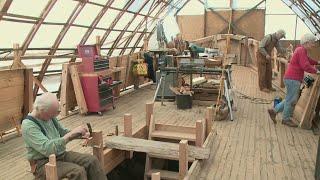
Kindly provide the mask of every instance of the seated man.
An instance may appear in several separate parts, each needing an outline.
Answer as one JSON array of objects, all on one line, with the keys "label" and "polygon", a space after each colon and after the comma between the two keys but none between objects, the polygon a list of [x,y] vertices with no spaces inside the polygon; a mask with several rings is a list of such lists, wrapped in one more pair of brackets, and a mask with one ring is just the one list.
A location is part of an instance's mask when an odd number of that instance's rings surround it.
[{"label": "seated man", "polygon": [[89,137],[88,129],[84,126],[80,126],[70,131],[62,126],[57,120],[56,117],[59,113],[59,103],[55,95],[51,93],[45,93],[35,99],[33,110],[22,122],[22,134],[27,150],[27,158],[30,162],[31,170],[37,179],[45,179],[45,165],[48,161],[49,154],[56,154],[58,179],[67,178],[70,180],[81,179],[88,179],[103,180],[107,179],[102,168],[97,158],[92,155],[79,153],[70,151],[66,151],[66,144],[73,139],[83,137]]}]

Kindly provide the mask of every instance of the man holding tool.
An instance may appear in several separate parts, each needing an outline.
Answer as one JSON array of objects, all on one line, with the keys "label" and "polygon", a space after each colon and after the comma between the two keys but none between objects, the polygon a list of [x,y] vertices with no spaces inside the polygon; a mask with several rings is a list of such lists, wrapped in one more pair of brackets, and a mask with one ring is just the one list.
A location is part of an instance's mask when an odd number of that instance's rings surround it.
[{"label": "man holding tool", "polygon": [[70,131],[62,126],[58,121],[56,117],[59,113],[59,103],[55,95],[51,93],[44,93],[36,99],[33,106],[33,111],[22,121],[22,134],[27,150],[27,158],[30,163],[32,173],[36,176],[37,179],[46,179],[45,167],[44,165],[49,161],[48,158],[51,154],[55,154],[57,161],[57,171],[59,179],[66,178],[70,180],[81,179],[88,179],[103,180],[107,179],[101,166],[97,158],[89,154],[83,154],[66,150],[66,144],[71,141],[77,138],[89,138],[90,134],[86,126],[79,126]]}]

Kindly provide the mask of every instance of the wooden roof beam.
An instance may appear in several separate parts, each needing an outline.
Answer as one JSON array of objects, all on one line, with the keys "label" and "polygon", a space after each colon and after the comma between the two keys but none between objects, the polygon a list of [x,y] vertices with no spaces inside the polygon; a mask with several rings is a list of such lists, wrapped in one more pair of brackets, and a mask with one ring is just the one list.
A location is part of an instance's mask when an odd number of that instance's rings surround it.
[{"label": "wooden roof beam", "polygon": [[[72,24],[78,16],[84,7],[85,5],[85,3],[79,2],[75,8],[74,9],[67,21],[67,22],[62,29],[59,34],[52,47],[52,48],[48,54],[49,56],[54,55],[62,40],[70,28]],[[44,76],[51,62],[52,58],[53,57],[50,57],[46,58],[43,64],[40,72],[38,77],[37,77],[40,82],[42,82]],[[33,92],[35,98],[39,89],[39,86],[35,85]]]},{"label": "wooden roof beam", "polygon": [[[2,13],[7,13],[8,10],[13,0],[3,0],[1,1],[0,2],[0,8]],[[0,22],[2,18],[2,17],[1,13],[0,16]]]},{"label": "wooden roof beam", "polygon": [[[137,17],[138,13],[142,11],[142,10],[150,1],[151,0],[146,0],[144,3],[137,12],[127,24],[123,29],[123,30],[118,36],[115,41],[112,45],[112,46],[110,51],[109,51],[111,55],[113,51],[113,48],[117,47],[117,46],[119,42],[122,38],[125,32],[129,27],[135,19]],[[155,0],[153,0],[154,3]]]}]

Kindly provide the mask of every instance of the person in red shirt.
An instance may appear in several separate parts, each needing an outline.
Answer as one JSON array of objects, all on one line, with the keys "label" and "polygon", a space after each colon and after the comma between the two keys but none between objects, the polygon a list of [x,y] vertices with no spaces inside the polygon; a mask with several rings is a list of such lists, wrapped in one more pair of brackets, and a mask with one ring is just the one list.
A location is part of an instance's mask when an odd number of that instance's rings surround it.
[{"label": "person in red shirt", "polygon": [[268,108],[268,112],[272,121],[276,124],[276,116],[278,112],[283,112],[283,116],[282,123],[289,126],[294,127],[298,126],[292,121],[292,117],[294,108],[299,96],[300,86],[304,76],[304,72],[315,74],[320,74],[320,71],[315,68],[314,65],[319,65],[318,61],[312,59],[308,57],[307,50],[313,48],[316,44],[316,37],[312,34],[306,34],[302,36],[300,42],[301,46],[297,47],[294,52],[292,56],[289,64],[284,76],[284,81],[286,88],[286,97],[281,103],[277,104],[275,108],[269,109]]}]

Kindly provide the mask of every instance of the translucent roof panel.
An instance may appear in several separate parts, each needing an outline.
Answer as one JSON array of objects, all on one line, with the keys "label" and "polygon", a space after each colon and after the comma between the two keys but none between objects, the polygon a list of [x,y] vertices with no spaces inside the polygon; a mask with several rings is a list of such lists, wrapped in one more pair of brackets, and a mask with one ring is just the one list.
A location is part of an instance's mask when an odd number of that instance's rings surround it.
[{"label": "translucent roof panel", "polygon": [[[49,1],[50,0],[13,0],[8,10],[8,13],[16,14],[25,15],[31,16],[38,17],[40,16],[42,11],[46,6]],[[31,7],[30,5],[32,5],[32,9]]]},{"label": "translucent roof panel", "polygon": [[137,33],[133,38],[129,45],[129,47],[133,47],[138,38],[141,34],[142,33]]},{"label": "translucent roof panel", "polygon": [[57,1],[53,8],[52,9],[47,16],[45,20],[49,22],[57,22],[62,23],[67,22],[68,19],[76,6],[79,2],[75,1]]},{"label": "translucent roof panel", "polygon": [[153,16],[154,17],[159,11],[163,5],[164,4],[160,4],[160,6],[159,4],[151,14],[151,16]]},{"label": "translucent roof panel", "polygon": [[218,8],[229,8],[229,1],[223,0],[207,0],[206,3],[207,3],[206,5],[207,7]]},{"label": "translucent roof panel", "polygon": [[130,53],[132,49],[130,48],[131,49],[126,49],[124,53],[124,55],[130,54]]},{"label": "translucent roof panel", "polygon": [[95,29],[95,31],[94,29],[87,41],[86,44],[95,44],[96,42],[96,37],[99,36],[100,36],[101,39],[106,31],[102,30]]},{"label": "translucent roof panel", "polygon": [[[144,17],[140,15],[137,15],[129,27],[128,30],[134,30],[140,22],[144,20]],[[144,24],[145,26],[145,23]]]},{"label": "translucent roof panel", "polygon": [[[54,43],[60,32],[63,27],[64,26],[48,25],[41,25],[39,29],[37,33],[36,33],[29,46],[29,47],[33,48],[40,47],[51,47]],[[50,34],[50,36],[47,35]]]},{"label": "translucent roof panel", "polygon": [[103,43],[102,47],[106,48],[110,48],[112,45],[114,41],[118,36],[120,33],[119,31],[112,31],[109,35],[105,42]]},{"label": "translucent roof panel", "polygon": [[154,7],[155,2],[154,4],[153,2],[158,0],[150,0],[146,6],[144,7],[140,13],[145,15],[148,14],[149,8],[150,10],[152,3]]},{"label": "translucent roof panel", "polygon": [[0,21],[0,48],[9,48],[13,47],[13,44],[16,43],[20,44],[20,46],[22,45],[28,34],[33,26],[33,24],[20,23],[14,22],[4,21]]},{"label": "translucent roof panel", "polygon": [[267,0],[266,3],[267,7],[266,10],[266,14],[293,14],[292,10],[285,4],[282,2],[278,0]]},{"label": "translucent roof panel", "polygon": [[119,56],[121,51],[121,49],[114,49],[114,50],[111,56],[114,57],[115,56]]},{"label": "translucent roof panel", "polygon": [[265,29],[265,33],[268,34],[273,33],[280,29],[285,29],[286,33],[286,39],[294,39],[295,24],[295,20],[296,20],[295,16],[289,15],[281,15],[282,19],[277,16],[273,16],[267,15],[265,21],[266,25]]},{"label": "translucent roof panel", "polygon": [[138,1],[140,0],[136,1],[138,0],[134,1],[133,5],[132,3],[128,10],[130,11],[137,12],[138,12],[138,11],[142,6],[145,2],[147,0],[142,0]]},{"label": "translucent roof panel", "polygon": [[124,41],[128,39],[128,38],[132,36],[132,33],[127,32],[125,33],[124,33],[122,37],[121,38],[121,39],[117,45],[117,47],[122,47],[120,48],[124,47],[125,43]]},{"label": "translucent roof panel", "polygon": [[87,28],[75,27],[70,27],[69,31],[67,33],[63,39],[59,47],[64,48],[76,48],[77,46],[80,42],[83,36],[87,30]]},{"label": "translucent roof panel", "polygon": [[97,16],[100,11],[101,11],[102,7],[89,4],[87,4],[82,10],[80,14],[78,16],[74,23],[76,24],[85,25],[89,26]]},{"label": "translucent roof panel", "polygon": [[131,0],[116,0],[111,6],[116,8],[123,9],[123,8],[129,1],[133,1]]},{"label": "translucent roof panel", "polygon": [[[236,0],[235,2],[234,0],[233,8],[240,9],[246,9],[250,8],[249,9],[256,6],[257,5],[262,1],[260,0],[249,0],[251,1],[245,0]],[[258,6],[256,7],[259,8],[265,8],[265,4],[266,5],[264,1],[263,3],[262,3]],[[266,0],[269,1],[271,0]]]},{"label": "translucent roof panel", "polygon": [[109,0],[90,0],[90,2],[92,2],[105,5]]},{"label": "translucent roof panel", "polygon": [[98,27],[108,28],[113,21],[120,12],[121,11],[110,9],[107,10],[107,11],[101,19],[98,24]]},{"label": "translucent roof panel", "polygon": [[117,23],[115,27],[113,28],[122,30],[128,23],[132,18],[134,15],[130,13],[124,13]]}]

